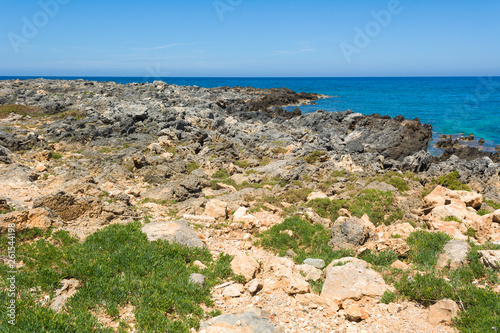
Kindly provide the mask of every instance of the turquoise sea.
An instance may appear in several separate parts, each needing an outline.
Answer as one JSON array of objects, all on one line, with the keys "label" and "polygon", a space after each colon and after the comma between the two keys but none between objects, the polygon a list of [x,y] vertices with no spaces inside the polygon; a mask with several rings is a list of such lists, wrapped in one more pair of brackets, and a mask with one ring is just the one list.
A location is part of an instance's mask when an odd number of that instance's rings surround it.
[{"label": "turquoise sea", "polygon": [[[464,135],[474,134],[478,139],[483,137],[486,141],[484,147],[489,150],[500,144],[500,77],[423,77],[393,78],[184,78],[166,77],[162,78],[120,77],[44,77],[48,79],[74,79],[81,78],[86,80],[111,81],[121,83],[163,81],[169,84],[184,85],[196,85],[201,87],[234,86],[249,86],[259,88],[275,88],[284,87],[300,92],[312,92],[328,95],[332,97],[318,101],[316,105],[300,106],[301,110],[305,113],[321,109],[329,111],[350,110],[368,115],[376,113],[393,117],[399,114],[411,119],[418,117],[421,121],[432,125],[435,139],[441,134]],[[0,79],[16,79],[17,77],[0,77]],[[437,153],[435,149],[431,147],[430,152]],[[33,77],[18,77],[24,80]]]}]

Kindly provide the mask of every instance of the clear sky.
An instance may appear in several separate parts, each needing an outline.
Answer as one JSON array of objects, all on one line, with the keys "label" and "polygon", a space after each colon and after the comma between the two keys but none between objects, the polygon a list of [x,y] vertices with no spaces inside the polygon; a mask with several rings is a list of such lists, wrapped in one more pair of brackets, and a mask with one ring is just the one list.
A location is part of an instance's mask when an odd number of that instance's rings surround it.
[{"label": "clear sky", "polygon": [[307,1],[297,0],[93,0],[0,0],[0,76],[17,75],[72,76],[237,76],[439,76],[500,75],[500,0],[311,0]]}]

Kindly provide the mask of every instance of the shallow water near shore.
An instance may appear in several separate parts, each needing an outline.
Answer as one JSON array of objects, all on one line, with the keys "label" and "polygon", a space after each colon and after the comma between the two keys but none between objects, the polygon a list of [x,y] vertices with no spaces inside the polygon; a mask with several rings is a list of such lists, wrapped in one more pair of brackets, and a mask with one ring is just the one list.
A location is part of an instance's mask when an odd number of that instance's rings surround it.
[{"label": "shallow water near shore", "polygon": [[[222,86],[249,86],[257,88],[274,88],[285,87],[298,92],[313,92],[327,95],[332,97],[320,100],[314,105],[306,105],[299,107],[304,113],[313,112],[319,109],[330,111],[341,111],[349,109],[364,114],[376,113],[393,117],[399,115],[412,119],[418,117],[424,123],[433,125],[434,141],[442,134],[463,135],[475,134],[476,139],[485,138],[485,144],[477,147],[492,151],[500,142],[500,77],[426,77],[404,78],[182,78],[166,77],[162,78],[120,77],[44,77],[48,79],[79,79],[102,81],[111,81],[122,83],[164,81],[170,84],[183,85],[195,85],[208,88]],[[429,150],[433,155],[441,152],[431,144]],[[0,80],[21,78],[26,79],[35,77],[0,77]]]}]

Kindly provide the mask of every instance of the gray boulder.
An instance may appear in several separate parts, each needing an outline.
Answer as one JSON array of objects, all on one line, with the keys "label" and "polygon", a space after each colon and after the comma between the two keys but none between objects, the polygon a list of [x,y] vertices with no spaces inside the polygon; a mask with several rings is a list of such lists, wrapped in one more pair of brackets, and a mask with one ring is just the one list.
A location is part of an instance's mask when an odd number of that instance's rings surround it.
[{"label": "gray boulder", "polygon": [[335,250],[344,249],[354,249],[366,243],[371,236],[372,231],[367,223],[356,217],[348,218],[340,217],[335,223],[332,229],[331,235],[331,239],[328,244]]},{"label": "gray boulder", "polygon": [[269,320],[267,315],[265,315],[259,308],[255,308],[247,311],[247,312],[236,314],[227,314],[216,317],[201,323],[200,329],[207,329],[211,327],[223,326],[227,329],[232,327],[235,331],[240,331],[238,329],[244,328],[244,332],[255,333],[278,333],[279,331]]},{"label": "gray boulder", "polygon": [[206,246],[194,230],[186,219],[182,219],[177,221],[149,223],[142,227],[142,231],[148,235],[148,241],[165,240],[171,243],[176,243],[190,247],[206,248]]},{"label": "gray boulder", "polygon": [[439,255],[436,267],[439,268],[446,268],[455,269],[460,268],[464,266],[468,263],[467,254],[470,248],[469,244],[465,241],[462,240],[452,239],[444,246],[444,252]]}]

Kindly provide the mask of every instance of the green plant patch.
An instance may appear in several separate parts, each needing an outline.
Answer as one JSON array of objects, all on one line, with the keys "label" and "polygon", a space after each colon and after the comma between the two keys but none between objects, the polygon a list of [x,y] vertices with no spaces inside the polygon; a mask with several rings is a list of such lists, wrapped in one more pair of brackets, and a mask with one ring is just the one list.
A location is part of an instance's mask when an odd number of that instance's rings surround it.
[{"label": "green plant patch", "polygon": [[46,114],[40,108],[36,107],[32,107],[24,105],[16,104],[9,104],[5,105],[0,105],[0,119],[4,119],[8,117],[10,113],[15,113],[23,116],[38,117],[45,116]]},{"label": "green plant patch", "polygon": [[447,175],[439,177],[437,181],[439,185],[449,188],[451,190],[460,190],[471,191],[471,189],[465,184],[459,181],[459,174],[456,170],[451,173]]},{"label": "green plant patch", "polygon": [[322,156],[326,154],[326,152],[322,151],[314,151],[308,155],[304,157],[304,160],[309,164],[313,164],[317,162]]},{"label": "green plant patch", "polygon": [[359,195],[350,202],[349,209],[352,214],[360,218],[366,213],[369,217],[371,222],[375,225],[385,224],[388,225],[404,217],[404,213],[402,210],[393,207],[393,193],[389,191],[385,192],[372,189],[361,191]]},{"label": "green plant patch", "polygon": [[446,222],[450,222],[452,221],[462,223],[462,222],[458,217],[454,216],[447,216],[443,219],[442,220]]},{"label": "green plant patch", "polygon": [[[286,219],[283,223],[274,226],[270,229],[257,235],[258,239],[256,244],[266,249],[271,250],[281,256],[284,256],[288,250],[292,250],[298,255],[293,259],[297,263],[302,263],[305,258],[312,258],[323,259],[327,265],[333,260],[355,255],[354,251],[348,250],[333,251],[328,244],[331,237],[331,232],[320,225],[314,225],[297,217],[293,217]],[[292,236],[289,235],[288,231],[292,231]]]},{"label": "green plant patch", "polygon": [[426,268],[431,268],[435,266],[437,262],[438,255],[442,252],[445,245],[452,238],[443,232],[430,232],[419,230],[410,234],[406,241],[410,248],[408,259],[413,262]]},{"label": "green plant patch", "polygon": [[187,173],[190,174],[191,174],[194,170],[199,169],[199,165],[193,161],[190,161],[192,162],[187,163],[186,167],[187,169]]},{"label": "green plant patch", "polygon": [[[200,320],[207,317],[202,306],[212,306],[210,290],[215,284],[234,276],[230,267],[231,256],[223,255],[215,262],[208,250],[187,247],[162,241],[149,242],[138,221],[127,225],[112,225],[89,236],[83,244],[62,231],[55,232],[50,239],[40,239],[30,242],[17,242],[16,256],[26,264],[19,269],[16,278],[18,296],[16,302],[17,317],[15,328],[4,321],[0,322],[0,332],[113,332],[98,322],[91,311],[103,310],[117,322],[120,308],[128,304],[133,305],[138,330],[142,332],[189,332],[190,328],[198,328]],[[83,283],[76,294],[68,300],[62,313],[58,314],[37,302],[45,295],[54,296],[54,291],[64,278],[74,278]],[[206,286],[202,287],[189,283],[188,278],[190,274],[200,270],[192,264],[195,260],[199,260],[209,267],[202,272],[207,277]],[[0,279],[0,306],[5,309],[10,300],[6,291],[7,280]],[[7,241],[5,235],[0,240],[0,250],[6,253]],[[0,276],[7,276],[8,266],[0,264]]]},{"label": "green plant patch", "polygon": [[226,179],[230,177],[230,176],[227,170],[223,169],[219,169],[219,170],[215,172],[212,176],[213,179]]},{"label": "green plant patch", "polygon": [[390,250],[384,250],[378,253],[375,251],[367,250],[362,253],[359,258],[375,266],[387,268],[398,259],[398,255],[394,251]]},{"label": "green plant patch", "polygon": [[312,190],[308,188],[302,188],[300,189],[293,189],[286,191],[283,195],[283,200],[287,202],[292,204],[300,202],[306,201],[308,196],[314,190]]},{"label": "green plant patch", "polygon": [[496,210],[500,209],[500,203],[496,202],[492,200],[485,200],[485,203],[489,206]]},{"label": "green plant patch", "polygon": [[399,297],[398,296],[395,292],[392,292],[388,290],[386,290],[382,296],[380,302],[384,304],[389,304],[397,301]]},{"label": "green plant patch", "polygon": [[327,198],[319,198],[309,201],[306,205],[307,207],[311,207],[317,214],[324,218],[328,218],[332,221],[336,221],[339,216],[338,211],[342,208],[349,208],[349,203],[345,200],[331,200]]}]

